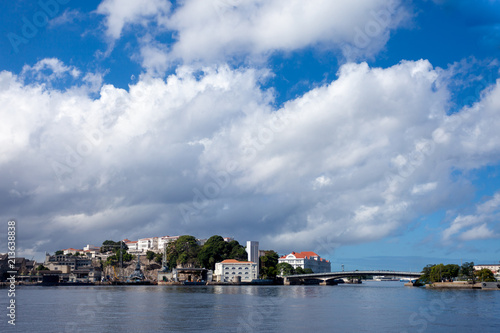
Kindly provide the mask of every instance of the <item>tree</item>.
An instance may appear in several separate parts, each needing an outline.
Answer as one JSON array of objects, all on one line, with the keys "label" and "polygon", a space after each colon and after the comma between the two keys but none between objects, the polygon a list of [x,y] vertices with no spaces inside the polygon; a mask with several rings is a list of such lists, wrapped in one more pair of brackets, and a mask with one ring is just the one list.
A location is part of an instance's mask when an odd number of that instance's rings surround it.
[{"label": "tree", "polygon": [[44,270],[48,270],[50,269],[44,266],[45,265],[40,264],[40,265],[36,267],[36,271]]},{"label": "tree", "polygon": [[119,252],[120,248],[120,244],[123,250],[128,250],[128,246],[124,243],[119,241],[117,242],[111,240],[107,240],[103,242],[101,247],[100,250],[101,253],[111,252],[115,252],[115,253]]},{"label": "tree", "polygon": [[275,251],[271,250],[269,251],[265,251],[265,255],[259,258],[260,262],[260,273],[263,278],[275,278],[278,273],[279,273],[279,269],[277,269],[279,256]]},{"label": "tree", "polygon": [[178,266],[185,267],[195,267],[199,266],[199,262],[197,257],[200,250],[200,247],[197,242],[195,237],[187,235],[183,235],[173,242],[169,243],[167,247],[167,260],[169,268],[174,268]]},{"label": "tree", "polygon": [[445,267],[442,263],[438,265],[434,265],[431,269],[430,276],[430,280],[433,282],[441,282],[443,278],[443,272],[445,271]]},{"label": "tree", "polygon": [[[118,253],[116,253],[110,256],[106,259],[106,263],[114,265],[118,263],[120,259],[119,251],[118,249]],[[122,261],[124,262],[128,262],[130,261],[135,257],[124,250],[122,250]]]},{"label": "tree", "polygon": [[226,249],[225,253],[229,253],[225,259],[234,259],[242,261],[242,260],[246,260],[248,259],[248,255],[245,248],[241,245],[235,240],[231,240],[233,241],[227,242]]},{"label": "tree", "polygon": [[429,264],[423,268],[421,277],[419,278],[419,282],[423,283],[424,284],[431,282],[430,274],[431,274],[432,267],[436,265],[430,264]]},{"label": "tree", "polygon": [[224,241],[223,236],[215,235],[210,237],[201,248],[198,254],[198,260],[201,266],[208,269],[215,269],[215,264],[222,261],[226,259],[246,260],[248,256],[246,251],[244,247],[234,240],[229,242]]},{"label": "tree", "polygon": [[472,281],[474,284],[476,280],[476,276],[474,273],[474,263],[472,262],[466,262],[461,266],[460,270],[460,274],[463,278],[472,280]]},{"label": "tree", "polygon": [[295,274],[305,274],[304,271],[304,269],[303,268],[299,266],[300,267],[295,268]]},{"label": "tree", "polygon": [[146,253],[146,257],[149,261],[153,260],[153,259],[155,256],[155,252],[148,250]]},{"label": "tree", "polygon": [[208,269],[215,269],[215,263],[223,261],[226,253],[226,243],[222,237],[218,235],[213,235],[215,236],[210,237],[203,246],[198,254],[198,260],[201,266]]},{"label": "tree", "polygon": [[278,264],[277,265],[276,269],[280,275],[284,276],[293,275],[295,272],[293,266],[288,263],[283,262]]},{"label": "tree", "polygon": [[80,252],[78,250],[75,254],[75,256],[80,256]]},{"label": "tree", "polygon": [[495,282],[496,280],[493,272],[490,270],[486,268],[484,268],[480,270],[475,272],[475,274],[478,280],[482,282]]},{"label": "tree", "polygon": [[460,266],[459,266],[455,264],[449,264],[444,266],[443,277],[450,280],[454,278],[458,277],[460,269]]},{"label": "tree", "polygon": [[64,251],[60,250],[59,250],[55,252],[55,255],[63,255],[64,253]]},{"label": "tree", "polygon": [[162,262],[163,258],[163,254],[161,253],[156,253],[154,257],[154,261],[159,264]]},{"label": "tree", "polygon": [[311,268],[307,268],[305,269],[304,270],[304,274],[313,274],[314,273],[312,269]]}]

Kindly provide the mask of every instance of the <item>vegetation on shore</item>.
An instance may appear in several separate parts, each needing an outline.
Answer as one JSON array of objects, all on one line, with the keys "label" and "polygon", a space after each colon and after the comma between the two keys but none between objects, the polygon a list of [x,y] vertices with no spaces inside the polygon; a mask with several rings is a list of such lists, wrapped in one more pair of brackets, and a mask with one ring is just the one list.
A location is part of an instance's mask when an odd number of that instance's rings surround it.
[{"label": "vegetation on shore", "polygon": [[214,270],[216,263],[226,259],[247,260],[247,254],[244,247],[234,240],[227,242],[220,235],[214,235],[207,240],[203,246],[198,245],[195,236],[184,235],[167,245],[167,262],[169,269],[180,267],[199,267]]},{"label": "vegetation on shore", "polygon": [[301,267],[294,268],[293,266],[288,263],[280,263],[277,265],[277,269],[280,274],[284,276],[294,275],[303,274],[310,274],[315,273],[309,268],[304,269]]},{"label": "vegetation on shore", "polygon": [[462,266],[451,264],[446,265],[442,264],[434,265],[431,264],[424,267],[422,271],[423,275],[419,278],[418,282],[425,284],[439,282],[454,281],[452,280],[471,281],[475,283],[476,281],[491,282],[497,281],[496,280],[492,271],[488,269],[482,269],[479,271],[474,271],[474,262],[465,262]]}]

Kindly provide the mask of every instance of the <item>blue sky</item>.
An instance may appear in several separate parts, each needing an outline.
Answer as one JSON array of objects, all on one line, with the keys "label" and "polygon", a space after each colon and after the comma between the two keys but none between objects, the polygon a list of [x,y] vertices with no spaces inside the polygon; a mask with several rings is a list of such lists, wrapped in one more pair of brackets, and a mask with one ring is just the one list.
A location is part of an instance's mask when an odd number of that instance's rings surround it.
[{"label": "blue sky", "polygon": [[360,1],[202,0],[106,0],[101,1],[45,0],[1,3],[0,74],[1,135],[0,166],[1,219],[17,219],[20,254],[41,259],[45,252],[100,243],[106,239],[127,239],[181,234],[234,236],[238,241],[259,240],[262,247],[280,252],[312,250],[331,260],[336,271],[342,263],[353,269],[418,269],[428,263],[471,261],[486,263],[500,261],[500,135],[497,130],[500,124],[500,1],[490,0],[364,0]]}]

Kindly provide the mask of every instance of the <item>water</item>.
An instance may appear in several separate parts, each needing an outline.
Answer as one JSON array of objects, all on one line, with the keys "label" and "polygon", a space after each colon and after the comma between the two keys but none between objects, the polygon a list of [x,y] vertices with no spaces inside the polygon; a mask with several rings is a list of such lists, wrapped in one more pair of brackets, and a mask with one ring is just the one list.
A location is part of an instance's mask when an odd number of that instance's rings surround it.
[{"label": "water", "polygon": [[500,291],[463,290],[458,291],[403,287],[401,282],[368,282],[361,285],[318,286],[106,286],[84,287],[18,287],[16,294],[16,329],[7,324],[7,289],[0,289],[0,308],[2,312],[0,332],[214,332],[329,332],[500,332]]}]

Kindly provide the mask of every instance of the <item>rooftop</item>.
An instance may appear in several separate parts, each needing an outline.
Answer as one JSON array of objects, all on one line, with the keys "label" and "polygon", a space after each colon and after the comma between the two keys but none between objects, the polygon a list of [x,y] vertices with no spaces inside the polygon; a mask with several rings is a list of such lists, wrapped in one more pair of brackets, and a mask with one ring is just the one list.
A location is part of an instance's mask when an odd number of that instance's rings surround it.
[{"label": "rooftop", "polygon": [[229,264],[255,264],[254,262],[248,261],[239,261],[235,259],[227,259],[223,261],[220,263]]}]

